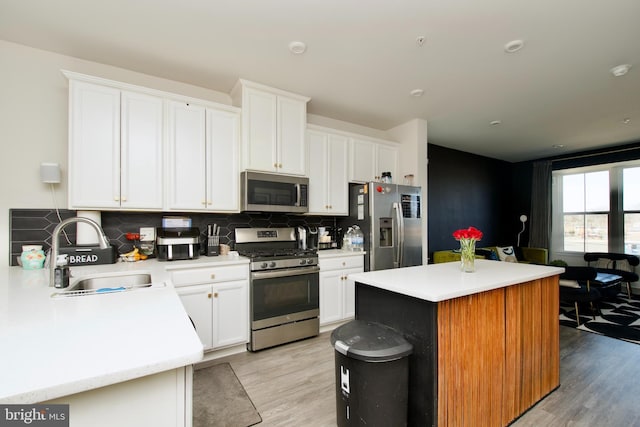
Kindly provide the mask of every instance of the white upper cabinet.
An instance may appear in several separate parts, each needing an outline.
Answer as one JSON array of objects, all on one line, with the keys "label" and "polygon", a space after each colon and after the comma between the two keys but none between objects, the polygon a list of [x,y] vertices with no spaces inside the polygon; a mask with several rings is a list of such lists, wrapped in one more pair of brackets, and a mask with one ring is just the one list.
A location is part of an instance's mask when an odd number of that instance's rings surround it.
[{"label": "white upper cabinet", "polygon": [[239,211],[239,161],[238,156],[240,119],[237,112],[218,110],[184,102],[173,101],[169,103],[168,128],[169,163],[168,209],[176,210]]},{"label": "white upper cabinet", "polygon": [[218,211],[239,211],[239,177],[240,115],[235,112],[217,110],[208,108],[206,125],[207,173],[206,183],[207,199],[210,203],[209,207]]},{"label": "white upper cabinet", "polygon": [[390,172],[395,183],[399,182],[398,179],[398,167],[399,149],[395,144],[379,142],[365,137],[355,137],[351,139],[350,160],[350,167],[349,180],[352,182],[358,182],[362,183],[372,181],[380,181],[383,172]]},{"label": "white upper cabinet", "polygon": [[300,175],[306,175],[305,131],[306,127],[306,106],[309,98],[275,89],[241,79],[231,92],[234,105],[242,106],[242,164],[243,170],[252,170]]},{"label": "white upper cabinet", "polygon": [[330,132],[313,129],[308,129],[307,134],[308,163],[309,181],[309,214],[319,214],[348,215],[348,137]]},{"label": "white upper cabinet", "polygon": [[168,123],[168,145],[169,149],[168,162],[169,175],[168,198],[169,209],[182,209],[187,210],[207,208],[206,191],[206,138],[205,134],[206,120],[206,110],[203,106],[189,104],[182,102],[171,102],[169,106]]},{"label": "white upper cabinet", "polygon": [[69,209],[93,208],[108,209],[162,209],[162,156],[163,100],[157,97],[81,81],[70,80],[70,114],[69,163]]}]

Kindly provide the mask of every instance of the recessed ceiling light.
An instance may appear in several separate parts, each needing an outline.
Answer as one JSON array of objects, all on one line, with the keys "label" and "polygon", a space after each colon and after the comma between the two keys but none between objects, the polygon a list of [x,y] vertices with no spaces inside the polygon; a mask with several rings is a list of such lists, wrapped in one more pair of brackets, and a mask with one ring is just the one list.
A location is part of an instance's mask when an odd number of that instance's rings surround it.
[{"label": "recessed ceiling light", "polygon": [[490,122],[490,125],[495,126],[500,125],[502,123],[501,120],[494,120]]},{"label": "recessed ceiling light", "polygon": [[622,122],[624,123],[622,124],[627,124],[631,123],[631,119],[627,117],[628,118],[624,118]]},{"label": "recessed ceiling light", "polygon": [[517,39],[519,40],[515,40],[511,41],[504,45],[504,51],[508,53],[512,53],[516,52],[524,47],[524,42],[525,41]]},{"label": "recessed ceiling light", "polygon": [[289,50],[294,54],[298,55],[304,53],[306,50],[306,44],[302,42],[298,41],[294,41],[289,44]]},{"label": "recessed ceiling light", "polygon": [[551,146],[553,147],[551,148],[557,149],[564,148],[564,145],[562,144],[555,144]]},{"label": "recessed ceiling light", "polygon": [[424,90],[422,89],[415,89],[411,91],[410,90],[410,95],[414,97],[419,97],[423,96],[424,92]]},{"label": "recessed ceiling light", "polygon": [[621,64],[610,69],[610,72],[616,77],[620,77],[625,75],[630,70],[631,66],[632,65],[626,64]]}]

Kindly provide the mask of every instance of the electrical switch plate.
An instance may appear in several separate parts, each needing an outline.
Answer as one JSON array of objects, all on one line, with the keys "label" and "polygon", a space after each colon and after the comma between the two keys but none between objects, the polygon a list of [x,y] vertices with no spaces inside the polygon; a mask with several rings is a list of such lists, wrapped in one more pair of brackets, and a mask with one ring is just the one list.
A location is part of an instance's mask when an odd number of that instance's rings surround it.
[{"label": "electrical switch plate", "polygon": [[139,232],[140,236],[140,241],[153,241],[155,238],[155,228],[151,227],[141,227]]}]

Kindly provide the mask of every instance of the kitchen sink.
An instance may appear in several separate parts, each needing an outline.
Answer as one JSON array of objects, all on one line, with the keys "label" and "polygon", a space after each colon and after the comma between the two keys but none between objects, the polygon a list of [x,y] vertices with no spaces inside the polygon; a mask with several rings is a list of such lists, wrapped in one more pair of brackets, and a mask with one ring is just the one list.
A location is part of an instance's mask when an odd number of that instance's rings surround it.
[{"label": "kitchen sink", "polygon": [[67,297],[110,293],[148,288],[152,286],[151,275],[147,273],[128,273],[126,274],[115,274],[90,276],[77,281],[65,290],[52,294],[52,297]]}]

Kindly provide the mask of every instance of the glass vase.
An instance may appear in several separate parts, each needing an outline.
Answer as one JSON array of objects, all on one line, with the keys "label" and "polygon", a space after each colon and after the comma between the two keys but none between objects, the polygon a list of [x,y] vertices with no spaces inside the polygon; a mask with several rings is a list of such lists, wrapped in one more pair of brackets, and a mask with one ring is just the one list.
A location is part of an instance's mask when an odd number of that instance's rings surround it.
[{"label": "glass vase", "polygon": [[475,272],[475,239],[460,239],[461,257],[461,271],[466,272]]}]

